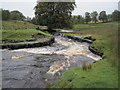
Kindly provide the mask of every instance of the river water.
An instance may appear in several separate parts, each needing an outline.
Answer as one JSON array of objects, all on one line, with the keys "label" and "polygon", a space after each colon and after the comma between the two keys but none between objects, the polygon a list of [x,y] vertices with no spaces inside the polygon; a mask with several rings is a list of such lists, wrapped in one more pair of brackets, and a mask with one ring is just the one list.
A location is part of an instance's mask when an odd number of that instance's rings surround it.
[{"label": "river water", "polygon": [[12,50],[2,50],[2,87],[5,88],[44,88],[50,83],[56,83],[60,78],[63,73],[64,72],[70,68],[73,67],[79,67],[85,62],[89,63],[89,64],[93,63],[93,62],[101,59],[101,57],[92,53],[88,48],[89,44],[84,42],[83,43],[74,41],[65,37],[57,36],[55,38],[55,43],[50,46],[39,47],[35,48],[31,48]]}]

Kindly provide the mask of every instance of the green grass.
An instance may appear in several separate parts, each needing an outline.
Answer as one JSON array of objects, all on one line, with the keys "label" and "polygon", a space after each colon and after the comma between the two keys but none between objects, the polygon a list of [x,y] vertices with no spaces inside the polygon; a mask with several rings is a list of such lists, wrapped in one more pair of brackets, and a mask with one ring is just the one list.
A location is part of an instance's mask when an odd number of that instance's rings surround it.
[{"label": "green grass", "polygon": [[64,74],[57,84],[58,85],[52,85],[51,88],[57,88],[55,87],[60,88],[115,88],[119,86],[117,86],[118,84],[118,78],[117,73],[118,73],[116,68],[111,66],[105,59],[105,61],[101,60],[102,61],[99,61],[95,63],[92,65],[92,69],[85,71],[87,70],[82,70],[82,68],[78,67],[72,68],[65,72]]},{"label": "green grass", "polygon": [[[8,21],[2,21],[2,29],[8,30],[12,30],[23,29],[36,29],[38,26],[39,25],[35,25],[29,22],[22,21],[14,20],[10,20]],[[47,29],[47,27],[45,26],[39,26],[41,29]]]},{"label": "green grass", "polygon": [[[117,88],[118,86],[118,51],[117,53],[118,47],[118,23],[116,22],[112,22],[108,23],[92,24],[84,24],[74,25],[74,29],[73,27],[74,32],[68,33],[63,33],[66,35],[74,35],[87,36],[91,36],[97,40],[91,45],[96,48],[100,51],[104,53],[105,58],[92,64],[92,69],[86,71],[82,70],[82,68],[81,67],[71,68],[63,74],[61,79],[59,80],[57,84],[52,84],[48,87],[53,88]],[[71,80],[71,82],[68,81]]]},{"label": "green grass", "polygon": [[29,39],[33,37],[31,36],[39,33],[43,34],[37,39],[46,37],[50,37],[53,36],[49,34],[44,32],[33,29],[21,29],[23,30],[19,29],[21,30],[1,30],[0,32],[2,32],[2,40],[15,40],[26,41],[24,40]]},{"label": "green grass", "polygon": [[[65,33],[65,35],[74,35],[87,36],[91,36],[97,40],[91,45],[100,51],[103,52],[105,57],[107,57],[107,60],[110,61],[111,61],[111,63],[117,66],[118,62],[117,60],[118,56],[117,54],[118,46],[118,22],[109,22],[111,23],[107,23],[93,24],[88,24],[88,25],[84,24],[80,25],[82,24],[79,25],[79,29],[76,30],[76,26],[75,24],[73,29],[75,30],[75,31],[71,33]],[[78,24],[77,27],[78,29]],[[85,29],[80,29],[83,28]],[[89,26],[89,29],[88,27]]]},{"label": "green grass", "polygon": [[[25,41],[32,38],[32,35],[36,35],[36,34],[41,33],[41,35],[38,35],[35,37],[37,39],[49,37],[53,36],[51,35],[46,32],[46,33],[41,31],[35,30],[38,26],[39,27],[43,30],[48,28],[45,26],[41,26],[35,25],[29,22],[14,20],[10,20],[8,21],[2,21],[2,30],[0,30],[0,32],[2,35],[2,37],[0,37],[0,40],[12,40]],[[2,43],[1,41],[0,43]]]}]

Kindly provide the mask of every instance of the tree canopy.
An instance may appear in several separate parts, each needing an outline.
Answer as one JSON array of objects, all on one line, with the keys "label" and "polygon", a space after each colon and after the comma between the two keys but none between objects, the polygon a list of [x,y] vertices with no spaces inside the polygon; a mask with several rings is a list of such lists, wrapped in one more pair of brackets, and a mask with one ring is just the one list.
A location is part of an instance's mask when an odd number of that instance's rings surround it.
[{"label": "tree canopy", "polygon": [[35,13],[37,20],[38,23],[42,25],[47,25],[49,30],[52,30],[54,28],[62,28],[71,27],[71,16],[72,12],[74,9],[76,5],[75,6],[75,2],[63,2],[65,3],[61,2],[38,2],[36,6],[35,7]]},{"label": "tree canopy", "polygon": [[25,16],[20,12],[16,10],[12,11],[10,13],[10,19],[15,20],[21,20],[25,19]]},{"label": "tree canopy", "polygon": [[85,20],[86,24],[91,21],[91,17],[89,12],[86,12],[85,15]]},{"label": "tree canopy", "polygon": [[73,25],[74,24],[80,24],[84,23],[84,18],[80,15],[73,15],[71,19]]},{"label": "tree canopy", "polygon": [[6,20],[10,19],[10,14],[9,10],[5,10],[1,9],[2,16],[2,20]]},{"label": "tree canopy", "polygon": [[24,20],[25,18],[25,17],[22,13],[17,10],[12,11],[6,10],[1,9],[2,16],[2,20]]},{"label": "tree canopy", "polygon": [[97,18],[98,14],[97,11],[93,11],[91,14],[92,20],[93,21],[96,23],[97,22]]},{"label": "tree canopy", "polygon": [[112,17],[111,15],[113,21],[120,21],[120,11],[116,10],[112,13]]},{"label": "tree canopy", "polygon": [[107,21],[108,17],[107,19],[106,11],[101,11],[99,15],[99,20],[102,20],[103,22]]}]

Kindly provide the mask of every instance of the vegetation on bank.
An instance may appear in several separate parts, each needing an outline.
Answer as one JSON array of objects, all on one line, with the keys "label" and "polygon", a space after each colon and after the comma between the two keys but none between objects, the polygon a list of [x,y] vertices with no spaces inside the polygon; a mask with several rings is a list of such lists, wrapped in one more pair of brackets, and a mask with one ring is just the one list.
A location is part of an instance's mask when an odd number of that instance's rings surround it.
[{"label": "vegetation on bank", "polygon": [[86,70],[81,69],[83,68],[77,67],[71,68],[63,74],[61,78],[58,83],[54,85],[54,83],[52,86],[52,83],[50,88],[117,88],[118,86],[118,79],[117,70],[116,68],[111,66],[111,64],[109,64],[106,60],[102,60],[97,62],[93,64],[92,65],[92,69]]},{"label": "vegetation on bank", "polygon": [[[0,37],[0,40],[2,40],[0,43],[8,43],[19,42],[30,41],[28,40],[34,41],[41,38],[51,37],[53,35],[48,34],[50,33],[39,31],[42,30],[47,29],[47,26],[43,26],[35,25],[29,22],[16,20],[8,20],[6,21],[2,21],[2,30],[0,30],[0,32],[2,35],[2,37]],[[36,30],[37,27],[38,29],[38,26],[40,30]]]},{"label": "vegetation on bank", "polygon": [[98,61],[97,62],[92,64],[92,68],[88,70],[83,70],[82,67],[71,68],[63,74],[61,79],[59,80],[57,84],[52,84],[48,87],[53,88],[117,88],[118,86],[118,52],[117,53],[118,48],[118,44],[117,42],[118,36],[117,31],[118,33],[118,23],[116,22],[112,22],[110,23],[92,24],[84,24],[74,25],[74,32],[68,33],[63,33],[66,35],[77,35],[90,36],[96,39],[96,41],[91,45],[104,53],[104,57],[102,60]]},{"label": "vegetation on bank", "polygon": [[[116,22],[110,22],[108,23],[92,24],[86,24],[88,25],[84,24],[74,25],[74,32],[68,33],[63,33],[66,35],[75,35],[86,36],[90,36],[96,39],[91,46],[95,47],[95,48],[104,53],[104,55],[106,58],[110,58],[108,59],[109,61],[114,61],[111,63],[117,65],[118,63],[117,59],[118,57],[117,53],[118,47],[118,27],[120,23]],[[109,60],[110,59],[113,59],[116,58],[115,60]]]},{"label": "vegetation on bank", "polygon": [[46,28],[48,27],[44,26],[35,25],[29,22],[23,21],[13,20],[10,20],[6,21],[2,21],[2,29],[5,30],[11,30],[24,29],[37,29],[35,28],[40,27],[40,29],[48,29]]},{"label": "vegetation on bank", "polygon": [[[52,35],[49,34],[44,32],[33,29],[21,29],[23,30],[20,29],[18,30],[1,30],[2,34],[2,40],[12,40],[25,41],[32,38],[38,39],[47,37],[51,37]],[[34,37],[33,38],[33,36],[34,36]]]}]

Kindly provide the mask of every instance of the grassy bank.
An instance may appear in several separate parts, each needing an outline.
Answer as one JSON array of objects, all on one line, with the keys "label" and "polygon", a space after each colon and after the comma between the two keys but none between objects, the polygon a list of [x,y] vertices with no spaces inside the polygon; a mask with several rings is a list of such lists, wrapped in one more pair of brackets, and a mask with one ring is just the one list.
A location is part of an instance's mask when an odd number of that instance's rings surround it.
[{"label": "grassy bank", "polygon": [[[34,37],[37,39],[49,37],[53,36],[49,34],[44,32],[33,29],[21,29],[23,30],[20,29],[18,30],[2,30],[0,31],[2,34],[2,38],[0,39],[5,40],[13,40],[26,41],[27,39],[31,39],[33,35],[37,35]],[[39,34],[39,35],[36,34],[40,33]]]},{"label": "grassy bank", "polygon": [[118,62],[117,60],[118,54],[117,56],[118,51],[117,53],[118,47],[118,22],[109,22],[111,23],[107,23],[93,24],[86,24],[74,25],[74,28],[73,28],[75,31],[71,33],[65,33],[65,35],[75,35],[86,36],[90,36],[96,39],[92,45],[94,47],[100,51],[104,53],[104,55],[107,59],[107,60],[111,61],[111,63],[117,66]]},{"label": "grassy bank", "polygon": [[20,42],[18,41],[22,42],[26,41],[31,39],[31,40],[35,39],[36,40],[42,38],[50,37],[53,35],[51,35],[46,32],[46,33],[39,30],[36,30],[37,26],[38,27],[41,29],[47,29],[47,27],[45,26],[41,26],[35,25],[29,22],[23,21],[13,20],[10,20],[6,21],[2,21],[2,30],[0,30],[0,32],[2,35],[2,37],[0,37],[0,40],[5,40],[4,42],[0,42],[1,43],[7,43],[16,41]]},{"label": "grassy bank", "polygon": [[61,79],[59,80],[57,84],[50,85],[51,88],[117,88],[118,86],[118,68],[117,70],[118,62],[118,53],[117,55],[118,45],[117,41],[118,37],[118,23],[116,22],[112,22],[110,23],[92,24],[86,24],[74,25],[74,32],[70,33],[65,33],[65,35],[76,35],[91,36],[97,40],[92,44],[92,45],[100,51],[104,53],[105,58],[92,64],[92,68],[88,70],[83,70],[81,67],[71,68],[63,74]]},{"label": "grassy bank", "polygon": [[23,21],[14,20],[11,20],[7,21],[2,21],[2,29],[8,30],[12,30],[23,29],[37,29],[35,28],[40,27],[42,29],[46,29],[48,27],[44,26],[41,26],[35,25],[29,22]]},{"label": "grassy bank", "polygon": [[51,88],[114,88],[118,87],[118,82],[117,69],[111,65],[105,60],[106,61],[101,60],[103,61],[99,61],[95,63],[92,65],[92,69],[86,71],[79,67],[69,69],[69,70],[64,73],[62,77],[56,85],[51,85]]}]

